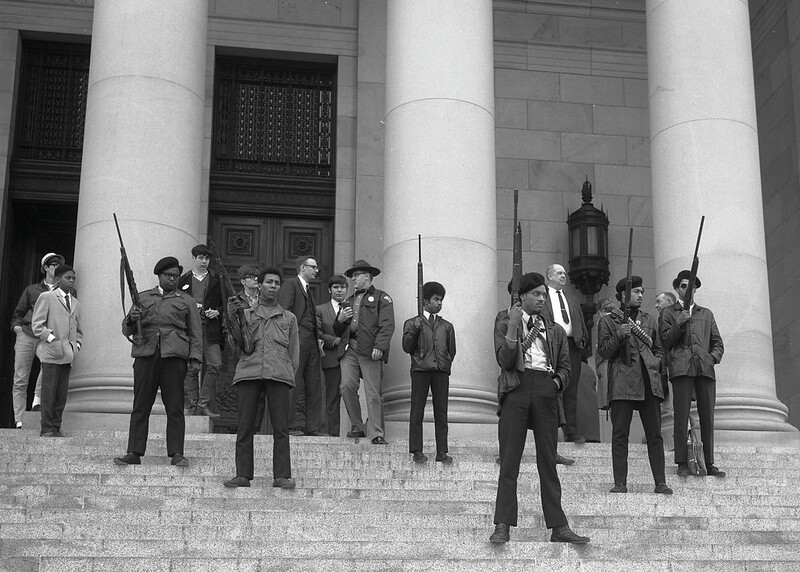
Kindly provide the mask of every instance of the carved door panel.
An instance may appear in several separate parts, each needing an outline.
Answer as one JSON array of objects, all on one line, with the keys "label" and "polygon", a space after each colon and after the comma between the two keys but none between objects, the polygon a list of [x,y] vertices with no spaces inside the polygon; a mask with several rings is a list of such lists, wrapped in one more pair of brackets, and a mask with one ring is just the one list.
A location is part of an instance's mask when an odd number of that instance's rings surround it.
[{"label": "carved door panel", "polygon": [[328,295],[326,284],[332,273],[332,223],[328,221],[293,219],[276,219],[274,260],[277,266],[281,268],[284,278],[297,274],[296,261],[299,256],[313,256],[319,265],[317,279],[310,284],[316,304],[327,301]]},{"label": "carved door panel", "polygon": [[271,252],[269,248],[269,219],[258,217],[212,216],[211,225],[211,235],[218,250],[218,254],[222,258],[234,284],[237,290],[240,285],[236,275],[238,268],[244,264],[252,264],[258,267],[271,259]]}]

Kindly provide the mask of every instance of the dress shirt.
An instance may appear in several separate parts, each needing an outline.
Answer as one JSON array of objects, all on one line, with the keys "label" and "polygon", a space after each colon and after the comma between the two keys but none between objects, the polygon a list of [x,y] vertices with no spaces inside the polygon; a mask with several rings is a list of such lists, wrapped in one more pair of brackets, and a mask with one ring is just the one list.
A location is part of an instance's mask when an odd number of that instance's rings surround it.
[{"label": "dress shirt", "polygon": [[567,299],[562,290],[562,296],[565,308],[570,319],[570,323],[568,324],[563,321],[561,310],[561,303],[558,294],[558,290],[552,287],[548,287],[548,295],[552,307],[553,321],[561,326],[566,331],[567,337],[573,337],[573,331],[572,324],[574,320]]},{"label": "dress shirt", "polygon": [[[542,338],[546,338],[546,331],[540,328],[540,336],[535,337],[531,346],[525,353],[525,368],[543,371],[548,371],[548,363],[546,351],[544,347],[544,342]],[[527,325],[529,318],[533,318],[535,325],[538,316],[527,315],[524,310],[522,314],[523,332],[522,339],[528,338],[529,330]],[[544,325],[541,321],[539,325]]]}]

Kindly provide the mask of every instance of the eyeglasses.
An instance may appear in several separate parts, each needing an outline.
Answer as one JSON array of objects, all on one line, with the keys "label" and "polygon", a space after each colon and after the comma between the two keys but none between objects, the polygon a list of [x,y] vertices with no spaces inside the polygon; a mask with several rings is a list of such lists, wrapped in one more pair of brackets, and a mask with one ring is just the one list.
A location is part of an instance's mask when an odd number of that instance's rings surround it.
[{"label": "eyeglasses", "polygon": [[245,279],[249,279],[258,280],[258,276],[256,275],[247,275],[243,278]]},{"label": "eyeglasses", "polygon": [[314,269],[318,269],[318,265],[304,264],[304,266]]},{"label": "eyeglasses", "polygon": [[179,274],[167,273],[162,273],[162,276],[167,279],[173,281],[177,280],[181,277],[180,276]]},{"label": "eyeglasses", "polygon": [[688,282],[687,284],[683,284],[679,285],[679,289],[687,289],[688,287]]}]

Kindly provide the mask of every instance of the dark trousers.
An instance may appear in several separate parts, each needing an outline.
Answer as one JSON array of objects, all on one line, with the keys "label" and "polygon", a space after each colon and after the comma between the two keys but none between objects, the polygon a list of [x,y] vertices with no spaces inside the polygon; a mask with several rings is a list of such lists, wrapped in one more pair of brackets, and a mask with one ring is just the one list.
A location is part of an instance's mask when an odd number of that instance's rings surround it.
[{"label": "dark trousers", "polygon": [[706,466],[714,465],[714,416],[716,393],[716,385],[714,380],[703,376],[692,377],[686,376],[680,376],[671,379],[673,391],[674,425],[674,458],[676,464],[687,463],[687,428],[692,397],[696,396],[703,448]]},{"label": "dark trousers", "polygon": [[579,383],[581,368],[581,349],[578,348],[573,338],[569,336],[568,340],[570,363],[571,370],[569,382],[564,389],[563,394],[564,413],[566,421],[564,428],[564,433],[565,437],[572,437],[576,435],[578,408],[577,409]]},{"label": "dark trousers", "polygon": [[41,435],[55,431],[60,431],[63,411],[67,400],[68,389],[71,364],[62,364],[42,363],[41,414]]},{"label": "dark trousers", "polygon": [[649,461],[655,484],[665,483],[665,462],[661,429],[661,410],[659,398],[655,397],[649,389],[649,379],[645,386],[645,397],[644,401],[620,400],[610,401],[610,406],[612,426],[612,459],[614,482],[618,483],[627,484],[628,462],[628,450],[630,427],[634,410],[638,410],[647,442]]},{"label": "dark trousers", "polygon": [[325,427],[322,421],[323,412],[322,407],[322,385],[319,349],[315,337],[300,331],[300,340],[299,366],[295,376],[295,387],[291,392],[291,414],[290,423],[294,420],[297,410],[298,393],[303,389],[305,397],[305,424],[303,429],[305,433],[320,431]]},{"label": "dark trousers", "polygon": [[529,425],[533,427],[537,463],[541,492],[541,501],[547,529],[568,524],[561,506],[561,488],[555,461],[558,424],[555,382],[549,373],[529,370],[520,375],[520,385],[505,396],[502,402],[499,425],[500,456],[501,460],[494,523],[502,523],[517,526],[518,513],[517,482]]},{"label": "dark trousers", "polygon": [[340,436],[340,431],[341,419],[340,415],[341,401],[341,391],[340,387],[341,381],[341,367],[338,365],[331,368],[327,368],[323,370],[326,389],[325,407],[326,411],[327,433],[332,436]]},{"label": "dark trousers", "polygon": [[179,357],[161,358],[159,346],[153,356],[135,358],[133,366],[134,376],[134,397],[129,429],[128,452],[144,455],[146,448],[149,429],[149,419],[156,396],[160,387],[162,401],[166,411],[167,419],[166,438],[168,455],[183,454],[185,433],[184,403],[184,380],[187,368],[186,360]]},{"label": "dark trousers", "polygon": [[416,371],[411,373],[411,395],[409,433],[409,452],[422,451],[423,443],[423,422],[425,408],[429,391],[432,397],[437,452],[447,453],[448,449],[448,423],[447,419],[449,384],[449,374],[437,370],[433,371]]},{"label": "dark trousers", "polygon": [[255,420],[259,404],[262,399],[262,393],[266,393],[266,399],[273,436],[273,478],[291,478],[290,448],[289,437],[290,386],[286,383],[273,380],[256,379],[239,381],[236,385],[238,392],[238,430],[236,444],[236,475],[252,480],[254,476],[254,460],[253,437],[256,430]]}]

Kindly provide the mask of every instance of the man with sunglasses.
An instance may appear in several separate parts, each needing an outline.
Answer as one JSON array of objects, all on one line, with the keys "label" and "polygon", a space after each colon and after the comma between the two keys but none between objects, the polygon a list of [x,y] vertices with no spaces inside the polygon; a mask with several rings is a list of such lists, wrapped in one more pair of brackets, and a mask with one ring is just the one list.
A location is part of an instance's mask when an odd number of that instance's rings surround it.
[{"label": "man with sunglasses", "polygon": [[[687,462],[687,428],[692,397],[696,396],[707,476],[724,477],[726,473],[714,466],[714,416],[716,389],[714,366],[720,362],[724,351],[724,345],[712,312],[693,302],[689,308],[684,308],[684,299],[691,275],[690,270],[682,270],[672,283],[679,300],[661,311],[659,326],[662,345],[668,357],[669,376],[673,389],[674,427],[674,451],[678,477],[688,477],[690,473]],[[701,287],[701,281],[695,277],[695,291]]]}]

